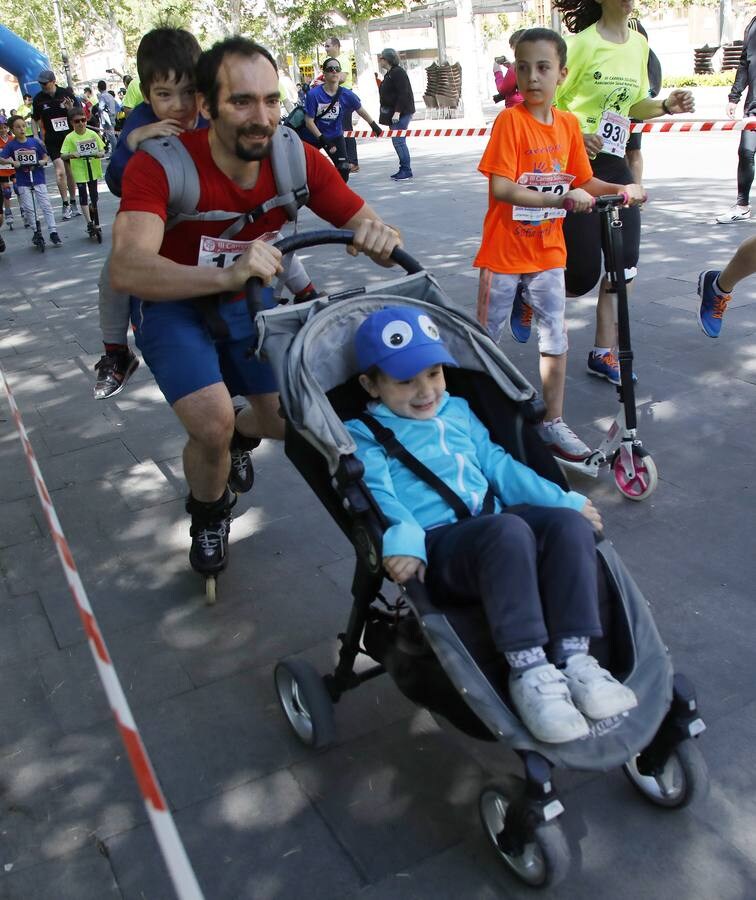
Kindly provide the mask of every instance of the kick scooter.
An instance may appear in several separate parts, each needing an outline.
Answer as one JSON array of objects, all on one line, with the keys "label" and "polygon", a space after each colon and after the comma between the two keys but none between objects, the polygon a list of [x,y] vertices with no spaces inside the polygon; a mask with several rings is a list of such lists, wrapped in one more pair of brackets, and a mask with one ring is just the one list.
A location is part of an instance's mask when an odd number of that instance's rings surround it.
[{"label": "kick scooter", "polygon": [[[102,242],[102,230],[99,222],[98,205],[96,198],[92,194],[90,186],[89,195],[89,201],[88,205],[90,216],[90,220],[87,224],[88,235],[95,238],[100,245]],[[94,180],[92,174],[90,159],[90,153],[95,154],[97,151],[96,141],[79,142],[79,154],[84,156],[87,168],[88,180],[88,185],[91,185]]]},{"label": "kick scooter", "polygon": [[32,243],[40,252],[44,253],[45,247],[45,240],[41,228],[41,223],[37,213],[35,190],[33,175],[34,168],[38,167],[35,151],[28,151],[16,150],[16,157],[30,177],[31,185],[30,189],[33,207],[34,227],[34,231],[32,235]]},{"label": "kick scooter", "polygon": [[633,355],[631,343],[627,291],[623,262],[622,222],[619,215],[619,207],[627,203],[627,194],[605,195],[595,199],[594,210],[601,217],[601,236],[607,273],[616,302],[620,380],[617,390],[620,407],[602,443],[589,457],[581,461],[571,461],[555,457],[561,466],[595,478],[603,466],[611,468],[617,490],[629,500],[642,501],[652,494],[658,484],[658,473],[654,461],[637,436],[637,418],[632,368]]}]

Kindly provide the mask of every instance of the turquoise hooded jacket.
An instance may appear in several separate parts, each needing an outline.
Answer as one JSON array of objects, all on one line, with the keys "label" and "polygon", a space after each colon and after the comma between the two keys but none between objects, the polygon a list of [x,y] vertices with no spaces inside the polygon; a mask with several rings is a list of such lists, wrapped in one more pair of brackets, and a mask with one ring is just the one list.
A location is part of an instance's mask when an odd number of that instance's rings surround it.
[{"label": "turquoise hooded jacket", "polygon": [[[519,504],[570,508],[580,511],[586,502],[584,495],[571,491],[567,492],[515,459],[491,439],[485,426],[474,414],[466,400],[445,393],[436,416],[432,419],[420,420],[398,416],[381,402],[369,403],[367,409],[382,425],[392,430],[400,442],[449,486],[465,503],[473,515],[479,514],[489,485],[494,489],[496,511]],[[357,446],[356,454],[365,467],[364,480],[390,524],[383,538],[383,556],[403,555],[416,557],[426,562],[425,533],[429,529],[456,521],[456,515],[439,494],[413,474],[400,461],[388,457],[385,450],[361,421],[353,419],[345,423]]]}]

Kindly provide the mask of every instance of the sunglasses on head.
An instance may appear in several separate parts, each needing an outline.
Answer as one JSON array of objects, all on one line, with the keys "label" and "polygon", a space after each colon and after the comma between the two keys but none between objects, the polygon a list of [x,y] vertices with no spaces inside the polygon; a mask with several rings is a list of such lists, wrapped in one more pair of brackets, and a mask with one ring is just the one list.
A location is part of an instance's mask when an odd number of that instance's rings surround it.
[{"label": "sunglasses on head", "polygon": [[341,72],[341,68],[338,66],[326,66],[323,71],[326,73]]}]

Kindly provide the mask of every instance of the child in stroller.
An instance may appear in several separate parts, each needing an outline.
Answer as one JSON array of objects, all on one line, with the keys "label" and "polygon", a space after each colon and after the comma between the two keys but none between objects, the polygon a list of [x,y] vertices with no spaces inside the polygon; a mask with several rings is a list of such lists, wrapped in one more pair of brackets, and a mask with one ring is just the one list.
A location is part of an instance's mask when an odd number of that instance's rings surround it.
[{"label": "child in stroller", "polygon": [[[297,305],[262,309],[261,285],[250,284],[248,303],[258,325],[258,349],[275,369],[286,426],[284,451],[355,548],[356,556],[349,621],[339,637],[338,663],[323,676],[303,657],[282,658],[275,667],[275,687],[285,717],[298,738],[309,747],[325,748],[337,738],[334,708],[344,695],[386,672],[405,696],[428,711],[443,726],[514,752],[521,759],[524,778],[498,778],[480,791],[479,808],[483,828],[501,861],[525,884],[542,887],[557,884],[570,868],[570,851],[559,820],[563,811],[553,769],[605,772],[618,766],[647,801],[665,808],[682,808],[704,794],[708,781],[705,762],[693,739],[704,730],[691,682],[673,670],[670,656],[657,630],[648,604],[608,539],[595,535],[601,629],[604,637],[591,639],[590,654],[637,698],[637,706],[627,713],[591,722],[588,737],[562,743],[541,742],[521,723],[507,689],[506,664],[492,641],[491,629],[480,605],[447,602],[447,593],[432,584],[433,558],[424,584],[417,577],[400,584],[400,595],[393,603],[384,592],[383,541],[392,524],[366,483],[365,467],[357,457],[356,442],[343,423],[359,418],[367,399],[358,377],[364,371],[355,354],[355,332],[370,315],[391,306],[410,307],[439,325],[449,354],[459,365],[444,372],[452,397],[465,399],[492,439],[512,457],[569,494],[568,484],[534,426],[544,414],[535,390],[475,320],[444,294],[434,277],[406,252],[398,248],[391,256],[408,274]],[[322,244],[350,244],[350,231],[301,232],[276,244],[283,254]],[[455,509],[451,491],[448,523],[466,514]],[[573,520],[589,523],[573,510]],[[395,416],[390,424],[411,422]]]},{"label": "child in stroller", "polygon": [[[465,399],[448,395],[442,365],[458,365],[441,339],[437,326],[428,315],[410,307],[388,307],[370,314],[354,335],[361,384],[373,400],[364,415],[345,423],[357,446],[356,454],[365,467],[365,482],[390,525],[383,537],[383,566],[395,582],[403,583],[416,576],[423,580],[427,564],[429,590],[459,603],[482,603],[495,645],[509,667],[509,695],[522,720],[535,737],[549,744],[585,738],[590,730],[584,715],[597,721],[624,713],[638,705],[635,695],[588,655],[590,637],[602,636],[598,609],[597,564],[593,528],[601,529],[601,518],[589,499],[546,480],[495,445]],[[417,462],[431,471],[430,485],[417,471]],[[543,646],[550,642],[553,664],[548,660]],[[435,478],[440,478],[445,488],[434,489]]]}]

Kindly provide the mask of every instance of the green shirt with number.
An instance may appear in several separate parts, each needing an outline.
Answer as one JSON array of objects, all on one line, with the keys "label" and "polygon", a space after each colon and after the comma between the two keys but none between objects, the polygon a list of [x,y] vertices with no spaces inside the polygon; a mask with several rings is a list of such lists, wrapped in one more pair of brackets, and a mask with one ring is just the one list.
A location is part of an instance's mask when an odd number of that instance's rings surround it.
[{"label": "green shirt with number", "polygon": [[[61,154],[80,153],[79,145],[85,143],[85,152],[94,144],[96,152],[103,152],[104,144],[98,133],[90,129],[86,129],[84,133],[80,135],[73,131],[68,134],[64,140],[61,149]],[[75,158],[70,160],[71,170],[76,184],[86,183],[91,180],[99,180],[103,175],[101,159],[94,157],[89,160],[91,176],[87,166],[87,160],[82,158]]]},{"label": "green shirt with number", "polygon": [[564,82],[556,88],[555,103],[558,108],[571,112],[578,118],[582,133],[597,133],[604,111],[610,111],[626,118],[630,118],[630,109],[638,102],[648,97],[649,89],[647,69],[649,50],[648,42],[637,31],[629,30],[628,40],[621,44],[610,42],[601,37],[595,24],[567,39],[568,49],[567,65],[568,74]]}]

